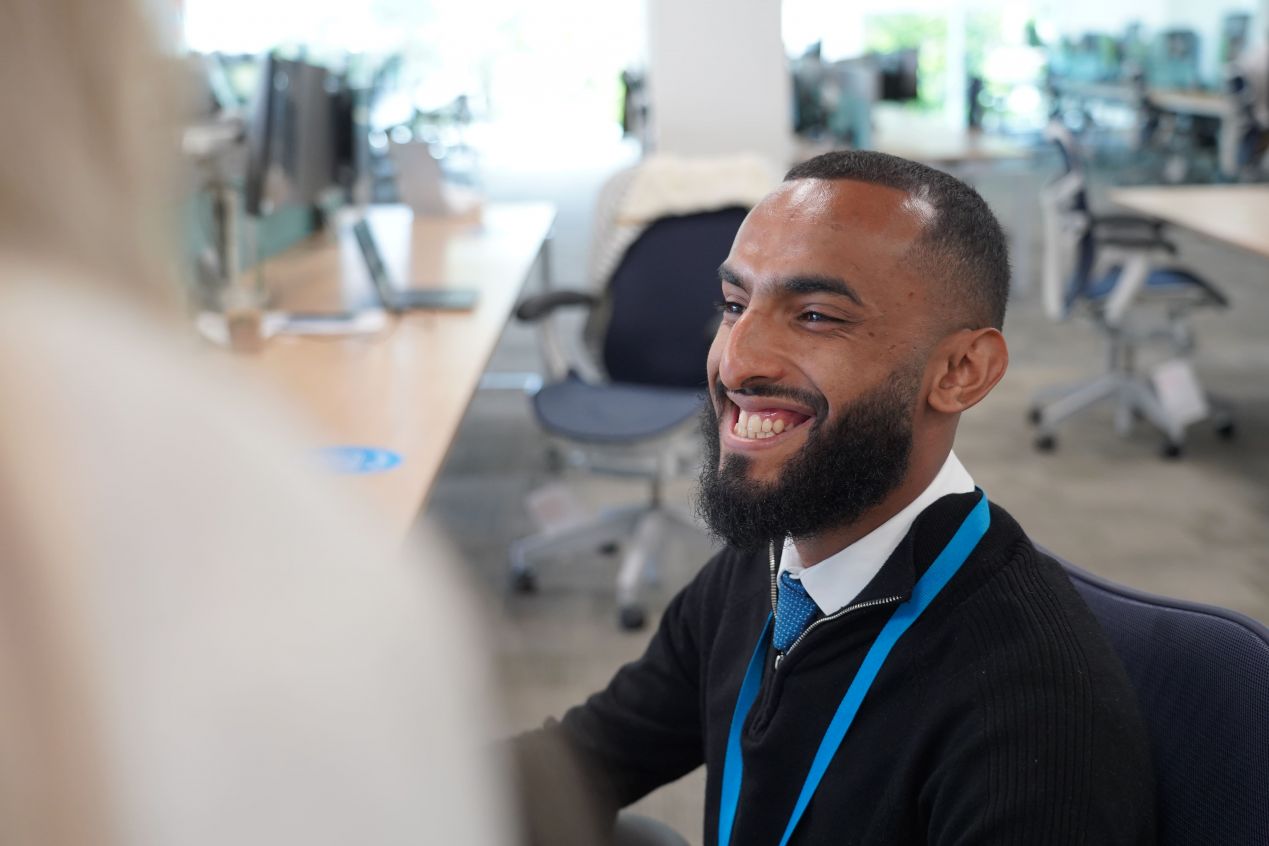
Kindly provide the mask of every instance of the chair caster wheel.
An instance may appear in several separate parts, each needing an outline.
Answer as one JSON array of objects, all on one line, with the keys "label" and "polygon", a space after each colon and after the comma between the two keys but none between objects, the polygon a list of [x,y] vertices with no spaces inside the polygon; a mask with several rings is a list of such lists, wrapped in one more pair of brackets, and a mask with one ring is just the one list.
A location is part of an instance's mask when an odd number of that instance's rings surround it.
[{"label": "chair caster wheel", "polygon": [[1168,442],[1164,444],[1160,451],[1161,457],[1170,460],[1176,460],[1182,457],[1183,453],[1183,445],[1179,443]]},{"label": "chair caster wheel", "polygon": [[1228,421],[1218,425],[1215,430],[1218,437],[1222,440],[1229,441],[1236,437],[1237,433],[1237,428],[1234,422]]},{"label": "chair caster wheel", "polygon": [[558,476],[562,474],[565,468],[565,460],[560,450],[553,447],[548,447],[545,452],[544,457],[544,462],[546,471],[549,475]]},{"label": "chair caster wheel", "polygon": [[513,571],[511,575],[511,588],[514,593],[519,594],[528,594],[535,593],[538,587],[536,574],[533,570],[527,569],[522,570]]},{"label": "chair caster wheel", "polygon": [[1042,421],[1042,410],[1039,408],[1031,408],[1027,414],[1027,419],[1030,424],[1037,427]]},{"label": "chair caster wheel", "polygon": [[618,620],[620,628],[625,631],[635,631],[643,629],[646,623],[646,614],[642,607],[635,605],[623,606],[619,609]]},{"label": "chair caster wheel", "polygon": [[1049,434],[1037,436],[1034,442],[1034,447],[1038,452],[1050,453],[1055,451],[1057,444],[1055,436]]},{"label": "chair caster wheel", "polygon": [[609,556],[616,555],[620,549],[620,545],[616,542],[607,542],[598,547],[598,552],[604,555]]}]

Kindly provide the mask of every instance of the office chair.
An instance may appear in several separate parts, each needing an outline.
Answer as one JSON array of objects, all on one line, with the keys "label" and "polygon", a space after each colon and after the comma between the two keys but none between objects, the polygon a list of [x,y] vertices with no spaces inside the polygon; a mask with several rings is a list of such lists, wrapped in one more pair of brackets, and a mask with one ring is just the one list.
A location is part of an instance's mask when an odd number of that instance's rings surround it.
[{"label": "office chair", "polygon": [[1269,838],[1269,629],[1256,621],[1231,611],[1142,593],[1094,576],[1055,555],[1098,620],[1120,658],[1137,695],[1150,740],[1156,781],[1158,842],[1162,846],[1196,846],[1263,843]]},{"label": "office chair", "polygon": [[688,846],[688,841],[668,825],[648,817],[624,811],[618,817],[614,831],[613,846]]},{"label": "office chair", "polygon": [[[617,579],[618,620],[623,629],[641,628],[646,618],[637,593],[667,529],[675,525],[696,528],[692,519],[661,502],[666,482],[699,462],[696,423],[705,391],[705,360],[717,321],[717,269],[727,255],[747,210],[736,207],[662,219],[652,222],[625,251],[602,294],[558,290],[522,301],[515,314],[522,321],[539,323],[549,382],[532,399],[532,411],[538,423],[569,462],[598,473],[646,478],[651,484],[651,502],[614,510],[593,523],[550,529],[513,543],[510,553],[513,588],[524,593],[535,588],[534,560],[579,547],[609,548],[632,533]],[[603,367],[569,365],[550,317],[565,306],[589,308],[586,336]]]},{"label": "office chair", "polygon": [[1257,117],[1257,90],[1250,83],[1245,70],[1231,64],[1227,79],[1227,88],[1236,105],[1236,136],[1238,140],[1235,177],[1240,181],[1258,181],[1262,170],[1262,162],[1269,147],[1269,128],[1261,124]]},{"label": "office chair", "polygon": [[[1034,446],[1044,452],[1055,450],[1058,424],[1108,399],[1116,403],[1115,426],[1120,435],[1128,435],[1135,419],[1146,419],[1166,436],[1161,454],[1172,459],[1181,456],[1187,425],[1205,417],[1212,419],[1221,438],[1231,438],[1235,430],[1231,414],[1201,391],[1187,361],[1195,345],[1187,316],[1196,309],[1227,306],[1226,297],[1206,280],[1185,269],[1159,263],[1160,258],[1174,254],[1177,248],[1165,237],[1162,222],[1130,215],[1093,215],[1088,204],[1084,164],[1074,137],[1059,121],[1051,121],[1045,135],[1056,144],[1063,163],[1063,173],[1041,191],[1041,206],[1045,233],[1042,288],[1045,312],[1059,323],[1078,311],[1090,317],[1107,342],[1107,367],[1101,375],[1076,385],[1042,390],[1034,397],[1028,419],[1038,428]],[[1138,352],[1149,342],[1159,343],[1174,361],[1170,374],[1179,377],[1188,400],[1183,409],[1176,401],[1165,405],[1151,377],[1137,368]]]}]

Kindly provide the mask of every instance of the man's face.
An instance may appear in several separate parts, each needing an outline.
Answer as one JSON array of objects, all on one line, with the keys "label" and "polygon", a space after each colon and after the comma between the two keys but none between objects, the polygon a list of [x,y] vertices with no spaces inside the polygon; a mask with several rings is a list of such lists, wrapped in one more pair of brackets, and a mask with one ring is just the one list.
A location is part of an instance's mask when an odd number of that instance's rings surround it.
[{"label": "man's face", "polygon": [[703,419],[710,453],[702,473],[700,509],[714,531],[737,546],[751,546],[782,535],[809,536],[832,526],[850,524],[903,481],[913,440],[913,419],[923,392],[923,374],[932,318],[927,286],[907,265],[906,256],[933,210],[904,192],[862,182],[802,180],[787,183],[756,207],[744,223],[720,274],[725,313],[707,360],[711,400]]}]

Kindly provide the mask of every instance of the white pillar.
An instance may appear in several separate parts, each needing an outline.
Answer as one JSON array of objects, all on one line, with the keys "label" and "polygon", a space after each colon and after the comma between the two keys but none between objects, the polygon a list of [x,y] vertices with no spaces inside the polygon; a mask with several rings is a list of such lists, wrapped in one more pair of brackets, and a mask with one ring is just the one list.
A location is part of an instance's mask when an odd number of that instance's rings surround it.
[{"label": "white pillar", "polygon": [[786,166],[792,151],[791,78],[781,36],[781,5],[773,0],[648,0],[648,79],[652,141],[655,151],[687,155],[706,155],[753,151],[766,156],[777,166]]}]

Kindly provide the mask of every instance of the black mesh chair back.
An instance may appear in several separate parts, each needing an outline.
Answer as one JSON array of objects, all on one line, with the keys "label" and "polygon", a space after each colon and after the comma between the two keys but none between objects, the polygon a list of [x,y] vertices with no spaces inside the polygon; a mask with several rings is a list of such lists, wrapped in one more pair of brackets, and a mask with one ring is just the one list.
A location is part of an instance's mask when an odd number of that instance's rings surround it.
[{"label": "black mesh chair back", "polygon": [[705,384],[705,361],[717,322],[719,293],[718,267],[726,258],[747,210],[738,207],[659,220],[647,228],[626,252],[610,280],[607,293],[608,300],[600,347],[602,363],[613,382],[672,387],[699,388]]},{"label": "black mesh chair back", "polygon": [[[662,549],[667,530],[676,526],[697,533],[695,521],[663,500],[665,482],[699,462],[699,443],[689,426],[701,412],[708,349],[718,320],[719,266],[726,258],[747,211],[739,207],[660,219],[643,230],[627,248],[605,284],[604,295],[557,292],[555,302],[587,305],[590,309],[584,341],[606,371],[606,378],[586,379],[577,369],[542,386],[532,397],[533,413],[545,433],[568,444],[565,456],[600,473],[645,478],[652,484],[648,503],[611,509],[593,519],[545,529],[512,545],[510,552],[513,585],[522,592],[534,589],[533,559],[579,549],[625,545],[616,586],[619,625],[624,629],[642,628],[647,616],[637,594]],[[625,843],[678,843],[644,827],[627,833]],[[522,303],[518,313],[527,319],[550,310],[548,293],[538,302]]]},{"label": "black mesh chair back", "polygon": [[1122,661],[1136,691],[1151,739],[1157,787],[1158,843],[1167,846],[1192,846],[1269,843],[1269,629],[1254,620],[1227,610],[1149,595],[1103,580],[1062,561],[1075,586],[1097,618]]}]

